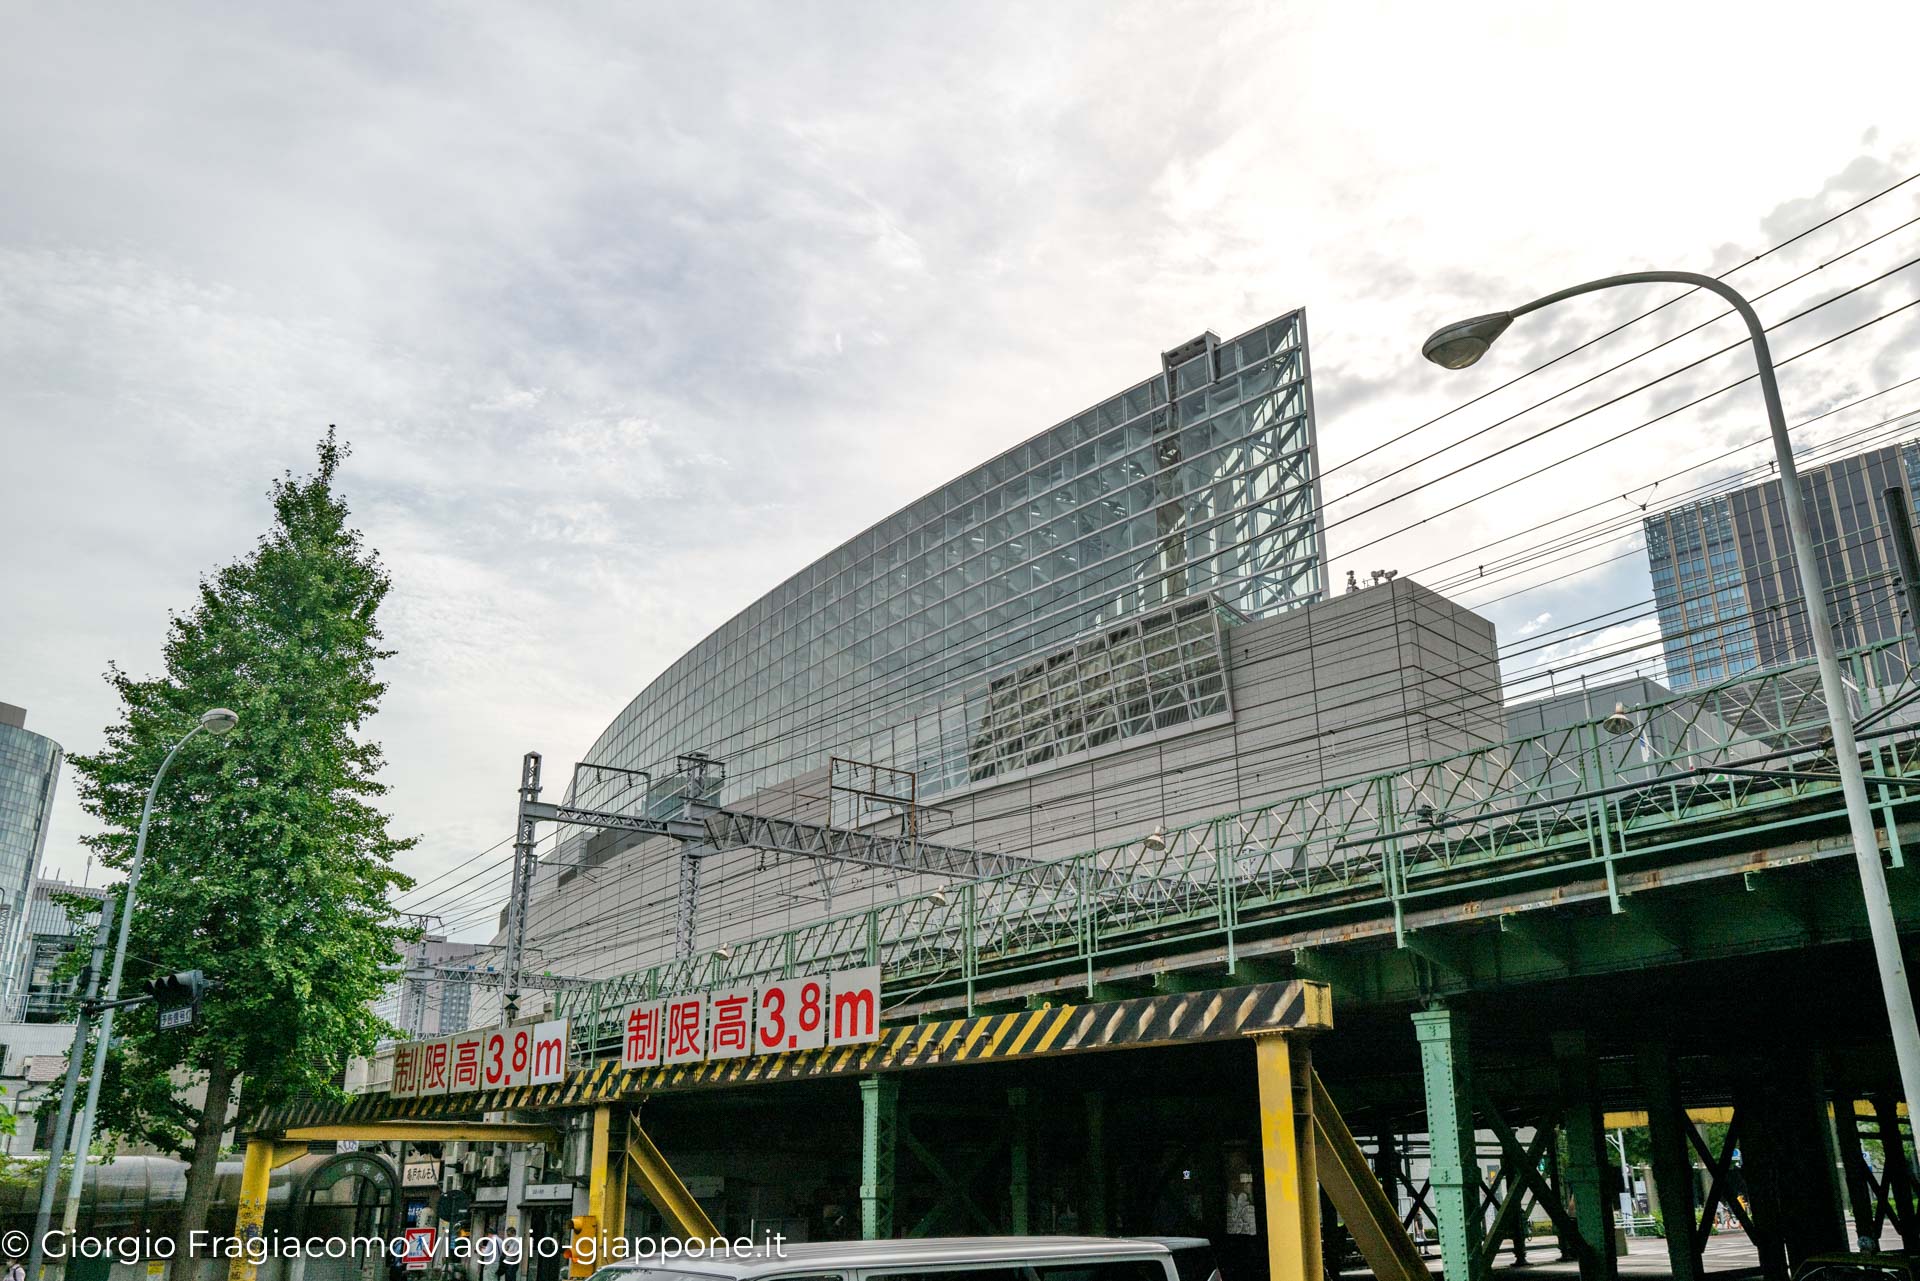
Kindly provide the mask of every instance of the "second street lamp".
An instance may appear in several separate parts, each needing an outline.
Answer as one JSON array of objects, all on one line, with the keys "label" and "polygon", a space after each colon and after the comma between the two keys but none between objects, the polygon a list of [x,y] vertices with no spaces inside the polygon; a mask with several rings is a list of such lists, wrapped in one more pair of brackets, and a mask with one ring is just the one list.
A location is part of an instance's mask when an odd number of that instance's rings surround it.
[{"label": "second street lamp", "polygon": [[1920,1034],[1879,849],[1879,841],[1864,782],[1844,680],[1833,641],[1823,570],[1812,540],[1765,329],[1745,296],[1716,278],[1695,273],[1655,271],[1610,276],[1551,293],[1509,311],[1478,316],[1441,327],[1421,347],[1424,357],[1448,369],[1464,368],[1478,361],[1516,318],[1564,300],[1605,289],[1638,284],[1683,284],[1712,292],[1728,302],[1748,327],[1769,423],[1797,571],[1806,607],[1870,930],[1892,1034],[1902,1089],[1910,1114],[1920,1115]]},{"label": "second street lamp", "polygon": [[[120,905],[117,941],[106,991],[85,1104],[72,1145],[74,1164],[62,1221],[70,1239],[76,1226],[85,1173],[87,1151],[90,1143],[114,1020],[114,1003],[118,998],[134,910],[135,896],[143,865],[147,835],[156,795],[174,758],[202,729],[215,736],[223,736],[238,724],[238,714],[225,708],[213,708],[202,714],[197,725],[174,745],[162,762],[147,793],[136,840],[135,852]],[[57,1177],[57,1160],[50,1160],[46,1177],[51,1180]],[[34,1246],[44,1234],[44,1225],[37,1225]],[[50,1199],[43,1194],[43,1207],[50,1206]],[[76,1043],[73,1053],[79,1054],[84,1047]]]}]

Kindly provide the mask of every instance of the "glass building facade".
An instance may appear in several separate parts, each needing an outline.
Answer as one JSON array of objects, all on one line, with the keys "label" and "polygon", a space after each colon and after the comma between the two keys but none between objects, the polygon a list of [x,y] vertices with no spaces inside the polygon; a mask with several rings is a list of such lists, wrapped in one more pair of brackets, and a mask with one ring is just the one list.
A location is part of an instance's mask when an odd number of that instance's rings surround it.
[{"label": "glass building facade", "polygon": [[24,989],[17,1019],[26,1022],[61,1022],[70,1015],[68,1000],[75,979],[56,977],[71,951],[87,944],[99,923],[99,907],[69,909],[69,902],[86,899],[97,905],[105,900],[106,891],[42,878],[35,881],[30,902],[24,960]]},{"label": "glass building facade", "polygon": [[[1813,650],[1778,480],[1771,480],[1646,517],[1644,529],[1669,685],[1677,691],[1703,686],[1750,671],[1812,658]],[[1845,650],[1899,637],[1904,627],[1883,496],[1888,487],[1903,487],[1911,510],[1920,487],[1920,442],[1911,441],[1836,460],[1799,473],[1813,535],[1825,574],[1837,645]]]},{"label": "glass building facade", "polygon": [[[725,762],[727,800],[821,767],[835,754],[914,771],[922,797],[971,786],[1031,753],[1017,703],[1034,684],[1020,664],[1045,651],[1075,652],[1071,667],[1100,683],[1137,656],[1148,708],[1144,719],[1095,689],[1079,700],[1098,718],[1112,715],[1115,734],[1152,727],[1152,699],[1178,699],[1191,715],[1210,715],[1219,672],[1205,669],[1212,623],[1170,619],[1167,628],[1087,649],[1086,637],[1196,597],[1254,620],[1317,599],[1324,591],[1319,485],[1304,313],[1296,310],[1227,341],[1208,333],[1163,354],[1158,372],[948,483],[821,557],[725,623],[645,688],[593,744],[591,762],[660,771],[684,753],[702,752]],[[1080,697],[1055,685],[1047,695],[1046,734],[1089,748],[1084,719],[1058,709]],[[628,782],[582,783],[580,802],[616,806]]]},{"label": "glass building facade", "polygon": [[6,1019],[17,1019],[31,960],[27,943],[32,890],[44,849],[56,786],[64,759],[61,747],[52,740],[26,730],[24,710],[0,703],[0,914],[0,955],[5,961],[4,977],[0,977],[0,1012]]}]

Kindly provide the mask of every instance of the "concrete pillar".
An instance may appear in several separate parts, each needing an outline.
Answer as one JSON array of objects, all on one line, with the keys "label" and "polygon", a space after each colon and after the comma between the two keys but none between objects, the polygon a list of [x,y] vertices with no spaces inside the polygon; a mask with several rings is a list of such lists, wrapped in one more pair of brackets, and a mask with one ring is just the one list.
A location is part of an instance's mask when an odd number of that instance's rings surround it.
[{"label": "concrete pillar", "polygon": [[1437,1219],[1445,1281],[1479,1281],[1483,1225],[1480,1209],[1481,1185],[1477,1164],[1467,1017],[1462,1011],[1440,1008],[1413,1014],[1423,1073],[1430,1152],[1430,1203]]},{"label": "concrete pillar", "polygon": [[1582,1281],[1605,1281],[1617,1275],[1618,1262],[1614,1252],[1614,1200],[1607,1191],[1611,1161],[1604,1134],[1603,1113],[1596,1090],[1594,1066],[1584,1032],[1570,1031],[1553,1034],[1552,1043],[1557,1069],[1561,1125],[1565,1141],[1566,1161],[1560,1168],[1560,1190],[1579,1229],[1583,1249],[1573,1251],[1579,1257]]},{"label": "concrete pillar", "polygon": [[[1642,1090],[1648,1113],[1654,1187],[1663,1221],[1667,1224],[1666,1243],[1674,1281],[1702,1281],[1701,1257],[1695,1252],[1691,1229],[1696,1213],[1694,1173],[1685,1128],[1690,1123],[1684,1113],[1670,1047],[1662,1042],[1642,1044],[1637,1055]],[[1675,1224],[1685,1225],[1688,1230],[1675,1230]]]},{"label": "concrete pillar", "polygon": [[897,1152],[899,1079],[891,1075],[877,1075],[860,1080],[862,1112],[862,1178],[860,1190],[863,1240],[890,1239],[894,1233],[895,1179]]}]

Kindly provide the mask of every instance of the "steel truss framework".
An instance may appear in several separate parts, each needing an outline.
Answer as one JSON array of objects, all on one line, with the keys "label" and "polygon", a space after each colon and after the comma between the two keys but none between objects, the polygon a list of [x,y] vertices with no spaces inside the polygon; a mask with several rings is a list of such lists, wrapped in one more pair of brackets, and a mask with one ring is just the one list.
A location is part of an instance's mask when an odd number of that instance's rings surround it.
[{"label": "steel truss framework", "polygon": [[[1390,773],[1361,778],[1134,841],[1043,864],[1032,862],[965,884],[733,943],[730,957],[658,965],[561,995],[560,1012],[596,1026],[627,1004],[691,985],[719,985],[862,965],[882,964],[891,989],[917,991],[926,1009],[972,1007],[983,993],[1078,972],[1090,991],[1103,975],[1191,945],[1215,947],[1232,967],[1243,945],[1277,929],[1385,918],[1401,947],[1415,943],[1409,922],[1428,908],[1496,892],[1521,894],[1571,875],[1598,874],[1614,911],[1626,910],[1621,880],[1652,860],[1686,856],[1729,834],[1790,836],[1833,821],[1844,805],[1825,739],[1827,714],[1809,664],[1745,678],[1636,711],[1663,732],[1618,734],[1598,720],[1558,728]],[[1872,677],[1889,650],[1884,646],[1846,656],[1870,725],[1861,735],[1872,800],[1887,829],[1893,866],[1905,863],[1895,814],[1920,798],[1920,726],[1872,713],[1910,687],[1877,688]],[[774,825],[729,819],[731,839],[806,852],[825,829],[781,837]]]}]

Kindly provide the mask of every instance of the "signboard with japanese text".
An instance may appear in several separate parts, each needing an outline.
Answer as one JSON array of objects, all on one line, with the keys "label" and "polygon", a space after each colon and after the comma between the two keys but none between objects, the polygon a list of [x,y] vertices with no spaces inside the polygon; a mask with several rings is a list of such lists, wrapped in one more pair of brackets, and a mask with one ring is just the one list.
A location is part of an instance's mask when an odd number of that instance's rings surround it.
[{"label": "signboard with japanese text", "polygon": [[[620,1009],[617,1016],[620,1068],[631,1070],[873,1043],[881,1038],[882,997],[880,968],[870,966],[831,973],[671,995]],[[557,1084],[567,1080],[571,1048],[569,1020],[555,1019],[500,1028],[477,1029],[427,1041],[395,1045],[389,1091],[393,1098],[456,1095],[523,1086]]]},{"label": "signboard with japanese text", "polygon": [[834,973],[832,979],[827,1034],[827,1044],[837,1046],[866,1043],[878,1039],[880,1022],[880,972],[877,966]]},{"label": "signboard with japanese text", "polygon": [[760,1054],[823,1048],[826,1039],[827,979],[820,977],[807,977],[766,984],[757,989],[755,1047]]},{"label": "signboard with japanese text", "polygon": [[743,986],[717,990],[709,995],[708,1042],[707,1058],[714,1059],[745,1057],[752,1052],[752,1020],[754,989]]},{"label": "signboard with japanese text", "polygon": [[673,1065],[702,1061],[706,1056],[705,1033],[707,999],[705,992],[668,998],[666,1002],[666,1029],[662,1057],[662,1064]]},{"label": "signboard with japanese text", "polygon": [[448,1089],[449,1094],[476,1093],[482,1086],[482,1052],[485,1040],[485,1033],[471,1030],[450,1038]]},{"label": "signboard with japanese text", "polygon": [[629,1069],[868,1043],[880,1039],[880,973],[877,966],[836,973],[680,995],[629,1007],[621,1012],[622,1042],[621,1067]]},{"label": "signboard with japanese text", "polygon": [[622,1035],[621,1067],[628,1070],[660,1065],[664,1039],[665,1002],[654,1001],[632,1006],[623,1011],[620,1020]]},{"label": "signboard with japanese text", "polygon": [[437,1039],[419,1044],[419,1066],[420,1093],[423,1097],[448,1094],[449,1039]]},{"label": "signboard with japanese text", "polygon": [[441,1180],[441,1164],[437,1159],[416,1157],[407,1160],[402,1168],[402,1187],[437,1187]]},{"label": "signboard with japanese text", "polygon": [[389,1092],[393,1098],[410,1098],[419,1096],[419,1052],[422,1047],[413,1043],[404,1043],[395,1047],[393,1070]]},{"label": "signboard with japanese text", "polygon": [[529,1085],[531,1072],[533,1027],[527,1024],[518,1024],[487,1030],[482,1046],[481,1085],[485,1090]]},{"label": "signboard with japanese text", "polygon": [[535,1023],[530,1030],[529,1063],[529,1083],[534,1085],[556,1083],[565,1080],[568,1063],[568,1020],[560,1019]]}]

